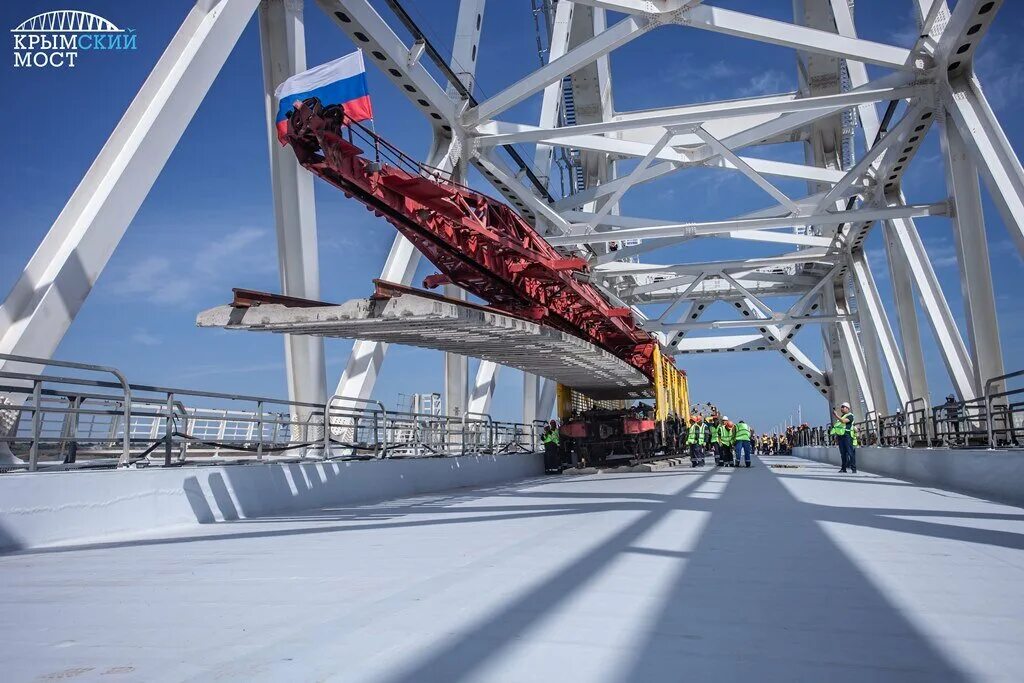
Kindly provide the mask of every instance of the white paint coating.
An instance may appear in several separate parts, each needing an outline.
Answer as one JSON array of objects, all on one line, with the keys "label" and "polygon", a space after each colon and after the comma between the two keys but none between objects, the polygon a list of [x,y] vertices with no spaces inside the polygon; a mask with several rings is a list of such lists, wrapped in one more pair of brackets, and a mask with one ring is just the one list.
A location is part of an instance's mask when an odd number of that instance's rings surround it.
[{"label": "white paint coating", "polygon": [[[137,540],[32,551],[0,557],[0,657],[9,681],[80,674],[80,679],[143,681],[189,680],[398,682],[511,681],[1012,681],[1024,679],[1024,600],[1024,510],[866,474],[839,477],[829,465],[788,458],[764,459],[747,471],[671,469],[652,473],[528,479],[512,484],[363,505],[346,504],[223,523]],[[765,461],[799,468],[768,470]]]},{"label": "white paint coating", "polygon": [[540,455],[515,455],[283,464],[258,464],[128,470],[10,474],[0,476],[0,550],[101,539],[120,534],[137,534],[282,513],[306,510],[326,505],[346,505],[473,486],[496,484],[542,473],[542,461]]},{"label": "white paint coating", "polygon": [[[949,449],[936,448],[918,449],[883,447],[861,447],[856,450],[857,468],[868,472],[897,477],[922,484],[982,497],[1024,507],[1024,452],[1019,450]],[[801,447],[793,449],[795,455],[840,466],[838,448],[816,447]]]}]

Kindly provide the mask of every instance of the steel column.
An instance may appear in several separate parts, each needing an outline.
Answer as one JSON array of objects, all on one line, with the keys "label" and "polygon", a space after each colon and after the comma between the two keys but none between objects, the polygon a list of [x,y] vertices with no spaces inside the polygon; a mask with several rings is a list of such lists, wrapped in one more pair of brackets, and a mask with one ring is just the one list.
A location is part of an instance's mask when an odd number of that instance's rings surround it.
[{"label": "steel column", "polygon": [[955,206],[952,219],[968,333],[974,362],[974,390],[976,395],[983,395],[986,381],[1004,374],[1004,368],[988,247],[977,169],[959,129],[948,122],[942,126],[942,139],[946,160],[946,175],[947,185]]},{"label": "steel column", "polygon": [[[267,128],[281,286],[283,295],[315,300],[320,298],[319,260],[315,206],[312,175],[301,169],[291,150],[278,143],[275,121],[278,103],[273,93],[278,85],[291,76],[306,69],[305,43],[302,2],[295,0],[261,0],[259,17]],[[323,404],[326,399],[325,373],[323,341],[320,337],[284,335],[289,400],[308,403]],[[294,414],[293,421],[305,420],[309,415]]]},{"label": "steel column", "polygon": [[884,226],[885,248],[889,269],[891,287],[900,330],[900,340],[905,360],[907,373],[907,389],[909,397],[904,403],[911,400],[929,397],[928,384],[921,339],[919,322],[913,289],[913,283],[909,266],[891,221],[885,221]]}]

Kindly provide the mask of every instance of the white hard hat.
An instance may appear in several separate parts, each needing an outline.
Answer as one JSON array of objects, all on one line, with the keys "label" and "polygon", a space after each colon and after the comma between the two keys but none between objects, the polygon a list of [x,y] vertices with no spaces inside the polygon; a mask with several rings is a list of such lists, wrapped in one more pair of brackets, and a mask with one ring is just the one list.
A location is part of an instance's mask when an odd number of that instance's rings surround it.
[{"label": "white hard hat", "polygon": [[723,421],[727,421],[729,420],[728,416],[724,416],[722,417]]},{"label": "white hard hat", "polygon": [[846,402],[844,402],[840,404],[840,407],[844,407],[849,408],[851,407],[850,403]]}]

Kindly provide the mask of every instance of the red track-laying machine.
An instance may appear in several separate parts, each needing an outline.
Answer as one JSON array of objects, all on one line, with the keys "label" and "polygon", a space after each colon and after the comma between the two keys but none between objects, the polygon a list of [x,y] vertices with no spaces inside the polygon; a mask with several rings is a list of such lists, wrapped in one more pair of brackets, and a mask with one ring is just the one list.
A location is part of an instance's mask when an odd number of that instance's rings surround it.
[{"label": "red track-laying machine", "polygon": [[[651,378],[654,396],[659,396],[658,384],[685,385],[684,374],[675,369],[670,359],[661,356],[653,336],[636,325],[630,309],[613,306],[595,286],[575,277],[589,268],[585,259],[560,254],[508,205],[452,181],[448,174],[417,162],[368,129],[346,119],[343,108],[311,99],[297,105],[289,115],[285,139],[303,167],[360,201],[406,236],[440,271],[423,282],[428,289],[451,282],[505,313],[573,334],[611,352]],[[662,410],[677,412],[678,403]]]}]

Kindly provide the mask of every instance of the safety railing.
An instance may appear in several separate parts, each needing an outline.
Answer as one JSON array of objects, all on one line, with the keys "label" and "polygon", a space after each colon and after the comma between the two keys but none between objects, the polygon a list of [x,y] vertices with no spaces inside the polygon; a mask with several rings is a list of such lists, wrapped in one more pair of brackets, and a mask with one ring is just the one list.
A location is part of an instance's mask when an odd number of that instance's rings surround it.
[{"label": "safety railing", "polygon": [[[0,390],[8,395],[3,402],[4,419],[0,419],[0,441],[8,450],[17,440],[17,435],[22,416],[27,413],[31,418],[28,459],[28,470],[33,471],[38,469],[43,428],[47,413],[56,412],[63,415],[88,415],[109,417],[116,414],[112,411],[83,409],[81,403],[57,406],[45,407],[43,401],[45,382],[82,386],[96,386],[100,382],[86,378],[51,376],[8,369],[6,363],[0,375]],[[125,376],[116,369],[102,366],[64,361],[49,360],[9,354],[0,354],[0,359],[16,366],[25,366],[43,369],[48,367],[72,369],[112,376],[117,380],[116,385],[107,383],[120,389],[120,406],[126,424],[130,420],[131,390]],[[121,450],[118,463],[126,466],[130,457],[130,437],[126,432],[121,439]],[[17,400],[19,395],[23,397],[27,392],[31,398],[31,403]],[[11,424],[9,429],[2,428],[5,423]],[[48,390],[46,394],[49,400],[52,392]]]},{"label": "safety railing", "polygon": [[[889,415],[868,414],[863,421],[855,423],[861,445],[916,447],[935,446],[949,448],[1024,448],[1024,384],[1020,381],[1024,376],[1024,371],[1017,371],[992,378],[985,383],[982,396],[960,401],[949,399],[944,403],[929,407],[924,398],[916,398],[904,404],[903,409]],[[798,431],[797,445],[815,446],[831,444],[829,426]],[[1017,380],[1017,386],[1007,386],[1012,380]]]},{"label": "safety railing", "polygon": [[988,417],[988,409],[985,397],[960,401],[949,401],[932,407],[932,427],[936,443],[951,447],[986,447],[990,442],[987,429]]},{"label": "safety railing", "polygon": [[[409,457],[435,457],[464,454],[508,454],[540,451],[540,429],[534,424],[495,421],[489,414],[472,414],[456,417],[390,411],[380,401],[334,396],[325,404],[304,403],[260,396],[132,384],[115,368],[0,354],[8,364],[0,370],[0,471],[125,466],[218,462],[252,462],[311,459]],[[46,366],[72,368],[84,376],[26,372]],[[96,378],[96,374],[113,376],[114,381]]]},{"label": "safety railing", "polygon": [[[388,413],[383,403],[378,400],[353,398],[335,394],[327,402],[324,409],[325,421],[323,452],[326,457],[331,458],[336,449],[343,455],[356,455],[360,452],[372,452],[375,457],[382,457],[388,453]],[[369,408],[377,405],[377,409]]]},{"label": "safety railing", "polygon": [[865,419],[854,424],[858,439],[860,445],[878,445],[880,438],[880,434],[879,417],[877,411],[872,410],[866,413]]},{"label": "safety railing", "polygon": [[1009,390],[1005,386],[1007,381],[1024,377],[1024,370],[1006,374],[987,381],[985,387],[985,400],[988,443],[993,447],[1020,447],[1024,430],[1024,400],[1007,400],[1013,397],[1020,397],[1024,392],[1024,386]]},{"label": "safety railing", "polygon": [[905,403],[903,413],[905,417],[904,444],[909,447],[920,446],[928,446],[931,442],[931,424],[929,407],[925,398],[919,396]]}]

